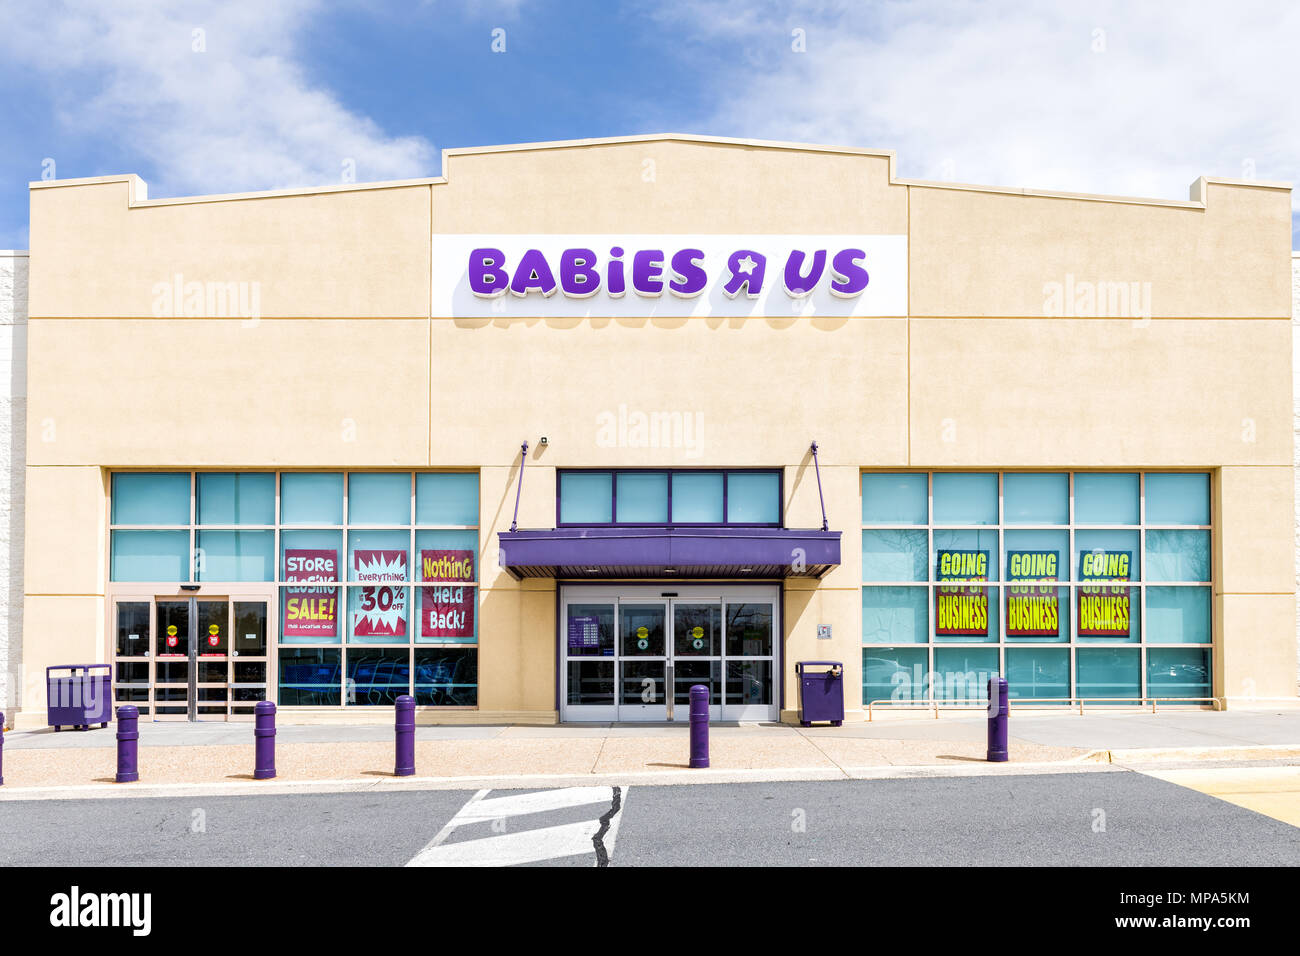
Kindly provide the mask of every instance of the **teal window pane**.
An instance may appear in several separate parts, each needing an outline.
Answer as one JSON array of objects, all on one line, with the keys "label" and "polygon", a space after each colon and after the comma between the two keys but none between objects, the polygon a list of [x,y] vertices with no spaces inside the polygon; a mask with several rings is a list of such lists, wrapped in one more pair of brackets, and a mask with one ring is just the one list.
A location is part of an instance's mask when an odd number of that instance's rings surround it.
[{"label": "teal window pane", "polygon": [[867,524],[892,524],[925,525],[928,519],[928,486],[926,474],[863,474],[861,480],[862,502],[862,523]]},{"label": "teal window pane", "polygon": [[1104,698],[1136,698],[1140,696],[1140,651],[1136,648],[1087,648],[1076,651],[1076,696]]},{"label": "teal window pane", "polygon": [[645,523],[666,524],[668,520],[668,477],[666,472],[643,473],[639,471],[618,474],[616,485],[617,518],[620,523]]},{"label": "teal window pane", "polygon": [[1003,478],[1004,524],[1069,524],[1069,500],[1068,477],[1065,473],[1032,474],[1028,473],[1006,473]]},{"label": "teal window pane", "polygon": [[928,589],[923,587],[864,587],[862,598],[862,639],[864,644],[926,644],[928,632]]},{"label": "teal window pane", "polygon": [[154,531],[114,530],[111,539],[111,580],[117,582],[189,582],[189,531]]},{"label": "teal window pane", "polygon": [[934,478],[934,524],[947,524],[977,525],[998,523],[998,482],[996,474],[976,473],[935,473]]},{"label": "teal window pane", "polygon": [[1148,524],[1175,524],[1210,525],[1209,475],[1205,473],[1185,474],[1158,474],[1148,473],[1145,478],[1146,520]]},{"label": "teal window pane", "polygon": [[927,650],[923,647],[869,647],[862,650],[863,691],[863,704],[878,700],[922,700],[926,698],[926,675],[928,671]]},{"label": "teal window pane", "polygon": [[1210,648],[1152,648],[1147,651],[1147,697],[1210,697],[1212,692]]},{"label": "teal window pane", "polygon": [[198,531],[196,563],[197,581],[257,582],[274,580],[275,567],[274,546],[274,531]]},{"label": "teal window pane", "polygon": [[415,580],[444,582],[435,587],[420,587],[415,589],[416,616],[413,620],[414,639],[417,643],[472,644],[477,641],[478,605],[478,590],[468,585],[478,579],[478,531],[416,531]]},{"label": "teal window pane", "polygon": [[188,473],[117,473],[112,477],[112,523],[126,525],[190,525],[190,477]]},{"label": "teal window pane", "polygon": [[1208,581],[1210,577],[1210,535],[1208,531],[1188,530],[1148,530],[1146,534],[1146,579],[1153,581]]},{"label": "teal window pane", "polygon": [[[940,566],[940,552],[962,552],[962,560],[973,560],[968,551],[986,554],[986,580],[999,581],[999,536],[997,530],[957,529],[936,529],[933,534],[933,552],[931,564],[935,581],[945,579]],[[960,578],[977,579],[979,575],[959,573]],[[956,560],[955,556],[949,555],[949,562]]]},{"label": "teal window pane", "polygon": [[1006,530],[1002,536],[1005,549],[1005,580],[1048,579],[1068,581],[1070,576],[1069,537],[1068,531],[1038,530]]},{"label": "teal window pane", "polygon": [[343,475],[339,473],[284,473],[281,477],[281,521],[285,524],[302,524],[341,525],[343,520]]},{"label": "teal window pane", "polygon": [[1078,473],[1074,477],[1075,524],[1137,524],[1139,520],[1139,483],[1137,474]]},{"label": "teal window pane", "polygon": [[934,652],[934,675],[932,679],[935,698],[942,700],[988,700],[988,679],[999,675],[998,654],[997,649],[937,648]]},{"label": "teal window pane", "polygon": [[1149,587],[1146,591],[1147,609],[1146,613],[1147,639],[1148,643],[1211,643],[1211,593],[1209,587]]},{"label": "teal window pane", "polygon": [[1140,580],[1141,565],[1138,532],[1118,529],[1100,530],[1079,530],[1075,532],[1075,558],[1074,567],[1075,579],[1080,581],[1095,580],[1102,575],[1108,580]]},{"label": "teal window pane", "polygon": [[569,472],[560,474],[560,522],[567,524],[596,524],[612,522],[613,478],[609,472],[587,472],[577,473]]},{"label": "teal window pane", "polygon": [[273,473],[202,473],[197,476],[197,505],[198,523],[204,525],[275,525],[275,477]]},{"label": "teal window pane", "polygon": [[677,523],[720,523],[724,520],[723,509],[723,477],[721,473],[701,472],[673,473],[672,480],[672,522]]},{"label": "teal window pane", "polygon": [[416,475],[416,523],[426,525],[466,525],[477,526],[479,522],[479,475],[475,473],[422,473]]},{"label": "teal window pane", "polygon": [[927,565],[928,535],[925,530],[889,529],[885,530],[863,530],[862,535],[862,564],[864,581],[927,581]]},{"label": "teal window pane", "polygon": [[1010,698],[1066,698],[1070,696],[1069,653],[1067,649],[1029,648],[1007,648],[1006,653],[1006,673]]},{"label": "teal window pane", "polygon": [[409,473],[351,473],[348,477],[348,525],[367,524],[408,525],[411,521],[411,477]]},{"label": "teal window pane", "polygon": [[727,477],[727,523],[780,524],[780,485],[778,473],[730,472]]}]

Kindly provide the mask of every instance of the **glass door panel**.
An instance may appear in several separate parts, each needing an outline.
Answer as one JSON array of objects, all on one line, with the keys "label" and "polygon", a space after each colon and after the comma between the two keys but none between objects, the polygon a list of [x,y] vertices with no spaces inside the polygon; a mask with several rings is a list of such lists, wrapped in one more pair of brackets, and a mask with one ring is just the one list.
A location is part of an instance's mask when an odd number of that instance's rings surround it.
[{"label": "glass door panel", "polygon": [[607,721],[617,719],[617,623],[616,606],[613,601],[575,601],[565,605],[561,636],[565,655],[563,707],[566,719],[576,721]]},{"label": "glass door panel", "polygon": [[673,651],[675,657],[716,657],[722,654],[720,634],[722,604],[715,602],[708,603],[673,601],[674,634]]},{"label": "glass door panel", "polygon": [[776,605],[770,600],[727,601],[725,608],[725,684],[721,715],[724,720],[772,720],[777,718],[776,677]]},{"label": "glass door panel", "polygon": [[190,619],[190,600],[185,600],[161,600],[156,603],[155,652],[159,659],[189,659]]},{"label": "glass door panel", "polygon": [[267,655],[267,634],[268,600],[235,600],[233,604],[232,658],[230,684],[230,714],[236,717],[254,716],[256,703],[267,699],[268,664]]},{"label": "glass door panel", "polygon": [[638,720],[663,721],[668,719],[668,700],[671,664],[666,654],[667,603],[663,601],[628,602],[619,604],[620,637],[619,720]]},{"label": "glass door panel", "polygon": [[151,714],[150,669],[150,630],[151,606],[148,600],[115,602],[114,627],[115,632],[114,705],[130,704],[136,706],[143,717]]}]

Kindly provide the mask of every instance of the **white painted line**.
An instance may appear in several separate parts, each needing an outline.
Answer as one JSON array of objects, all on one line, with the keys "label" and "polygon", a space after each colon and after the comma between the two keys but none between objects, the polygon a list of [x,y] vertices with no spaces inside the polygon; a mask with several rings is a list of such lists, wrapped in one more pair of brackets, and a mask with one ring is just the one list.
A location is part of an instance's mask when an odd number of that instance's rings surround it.
[{"label": "white painted line", "polygon": [[513,833],[482,839],[431,846],[422,851],[408,863],[408,867],[487,867],[508,866],[585,854],[594,854],[593,838],[600,828],[600,820],[590,820],[577,823]]},{"label": "white painted line", "polygon": [[420,851],[407,866],[515,866],[596,852],[591,839],[601,827],[599,819],[585,819],[579,823],[567,823],[563,826],[544,827],[540,830],[529,830],[460,843],[445,843]]},{"label": "white painted line", "polygon": [[459,825],[568,808],[595,803],[602,804],[602,811],[612,803],[613,787],[575,787],[481,800],[468,804],[457,813],[454,822]]},{"label": "white painted line", "polygon": [[427,845],[408,862],[407,866],[417,865],[415,861],[441,844],[459,826],[458,819],[461,813],[470,808],[483,799],[490,790],[486,789],[481,789],[472,797],[466,803],[444,826]]}]

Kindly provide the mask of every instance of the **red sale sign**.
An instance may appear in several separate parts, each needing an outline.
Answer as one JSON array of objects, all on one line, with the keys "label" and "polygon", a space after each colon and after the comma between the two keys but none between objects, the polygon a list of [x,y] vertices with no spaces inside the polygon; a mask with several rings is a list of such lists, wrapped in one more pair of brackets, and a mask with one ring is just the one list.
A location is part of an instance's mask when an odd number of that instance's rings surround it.
[{"label": "red sale sign", "polygon": [[356,606],[352,607],[352,632],[354,636],[406,638],[406,588],[397,584],[407,578],[407,554],[405,550],[357,550],[353,552],[354,580],[361,582],[373,582],[373,584],[359,589]]},{"label": "red sale sign", "polygon": [[422,580],[441,582],[436,585],[420,587],[420,637],[426,639],[445,639],[474,637],[474,614],[477,588],[458,583],[475,581],[474,555],[472,550],[427,549],[421,551]]},{"label": "red sale sign", "polygon": [[[333,638],[337,636],[337,589],[330,587],[289,587],[285,589],[284,637]],[[338,581],[338,551],[331,549],[293,549],[285,548],[284,580],[288,582]]]}]

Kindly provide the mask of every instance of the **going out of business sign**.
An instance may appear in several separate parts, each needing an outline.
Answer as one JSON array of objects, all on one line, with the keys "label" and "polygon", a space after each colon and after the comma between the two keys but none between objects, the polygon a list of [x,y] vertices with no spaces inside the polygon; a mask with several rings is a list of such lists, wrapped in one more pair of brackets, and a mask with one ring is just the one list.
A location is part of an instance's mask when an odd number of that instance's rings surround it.
[{"label": "going out of business sign", "polygon": [[573,317],[720,316],[904,316],[907,311],[907,240],[905,235],[447,235],[433,236],[431,305],[433,317],[490,317],[498,315]]}]

